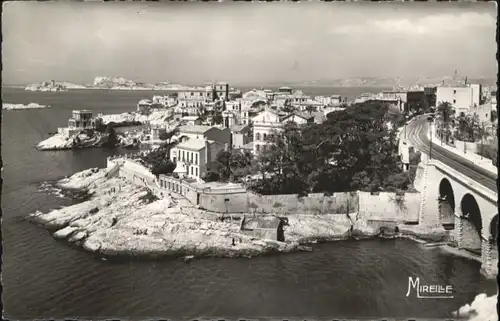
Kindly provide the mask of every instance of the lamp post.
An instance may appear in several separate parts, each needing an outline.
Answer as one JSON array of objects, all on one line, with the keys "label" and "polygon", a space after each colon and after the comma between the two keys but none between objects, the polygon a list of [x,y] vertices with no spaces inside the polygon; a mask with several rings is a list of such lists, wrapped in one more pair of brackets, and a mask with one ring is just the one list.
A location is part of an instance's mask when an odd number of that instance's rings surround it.
[{"label": "lamp post", "polygon": [[430,136],[430,144],[429,159],[432,160],[432,129],[431,122],[433,121],[429,120],[428,119],[429,124]]}]

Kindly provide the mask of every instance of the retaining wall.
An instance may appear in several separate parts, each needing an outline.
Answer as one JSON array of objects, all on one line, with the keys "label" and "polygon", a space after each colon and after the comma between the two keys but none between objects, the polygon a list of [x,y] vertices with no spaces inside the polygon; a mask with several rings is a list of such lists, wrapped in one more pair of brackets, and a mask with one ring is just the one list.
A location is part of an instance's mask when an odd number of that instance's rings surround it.
[{"label": "retaining wall", "polygon": [[318,193],[310,194],[305,197],[299,197],[295,194],[279,195],[260,195],[252,192],[248,192],[248,206],[250,212],[261,213],[292,214],[344,214],[358,212],[358,195],[356,192],[350,193],[336,193],[331,196],[326,196],[322,193]]},{"label": "retaining wall", "polygon": [[359,211],[358,213],[361,218],[372,221],[389,221],[403,223],[418,222],[421,197],[421,193],[405,193],[402,195],[398,195],[395,193],[381,192],[375,195],[368,192],[358,192],[359,206]]},{"label": "retaining wall", "polygon": [[[371,221],[412,222],[418,222],[418,217],[421,197],[421,193],[405,193],[404,196],[398,197],[396,193],[380,193],[376,195],[366,192],[352,192],[334,193],[331,197],[319,192],[303,197],[299,197],[295,194],[281,195],[262,195],[239,188],[202,188],[194,186],[187,182],[170,176],[160,175],[158,179],[143,166],[129,159],[108,159],[107,168],[111,169],[117,164],[122,164],[118,174],[135,184],[145,186],[152,190],[155,194],[173,192],[182,195],[193,204],[212,212],[221,213],[259,213],[285,215],[304,214],[316,215],[321,214],[337,214],[358,213],[363,218]],[[399,202],[397,198],[403,198]]]}]

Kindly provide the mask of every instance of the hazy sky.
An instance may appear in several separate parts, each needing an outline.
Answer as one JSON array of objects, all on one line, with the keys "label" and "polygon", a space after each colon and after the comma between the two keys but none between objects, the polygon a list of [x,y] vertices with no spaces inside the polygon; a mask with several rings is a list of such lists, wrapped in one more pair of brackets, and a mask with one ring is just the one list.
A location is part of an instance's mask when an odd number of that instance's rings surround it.
[{"label": "hazy sky", "polygon": [[56,2],[3,2],[3,83],[8,84],[22,84],[55,79],[90,84],[95,76],[120,76],[137,81],[150,82],[166,81],[190,84],[214,80],[227,81],[234,84],[283,81],[297,81],[366,76],[425,76],[436,77],[453,74],[456,68],[460,74],[472,77],[496,77],[496,3],[328,3],[320,2],[232,3],[194,3]]}]

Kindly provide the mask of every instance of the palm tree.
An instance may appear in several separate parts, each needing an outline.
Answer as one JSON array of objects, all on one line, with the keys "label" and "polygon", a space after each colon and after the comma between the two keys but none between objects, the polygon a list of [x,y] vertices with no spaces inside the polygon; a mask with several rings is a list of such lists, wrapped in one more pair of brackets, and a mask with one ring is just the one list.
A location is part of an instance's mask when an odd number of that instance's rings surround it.
[{"label": "palm tree", "polygon": [[451,130],[450,129],[452,122],[454,122],[454,118],[455,110],[454,110],[452,105],[448,102],[441,102],[437,107],[437,112],[441,121],[441,131],[442,133],[446,133],[446,137],[445,138],[447,143],[448,143]]}]

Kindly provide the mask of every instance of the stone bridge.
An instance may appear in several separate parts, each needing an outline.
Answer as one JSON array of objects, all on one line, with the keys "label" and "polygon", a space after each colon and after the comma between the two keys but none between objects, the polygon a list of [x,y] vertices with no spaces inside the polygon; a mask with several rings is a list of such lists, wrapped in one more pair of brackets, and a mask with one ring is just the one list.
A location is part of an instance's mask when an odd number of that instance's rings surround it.
[{"label": "stone bridge", "polygon": [[498,219],[497,193],[441,162],[434,159],[430,160],[427,154],[422,153],[422,158],[417,170],[415,182],[415,188],[422,193],[422,197],[420,209],[419,224],[427,226],[441,226],[446,230],[450,231],[450,237],[459,249],[463,249],[477,255],[481,256],[482,270],[489,275],[496,274],[497,268],[496,263],[498,259],[497,251]]}]

